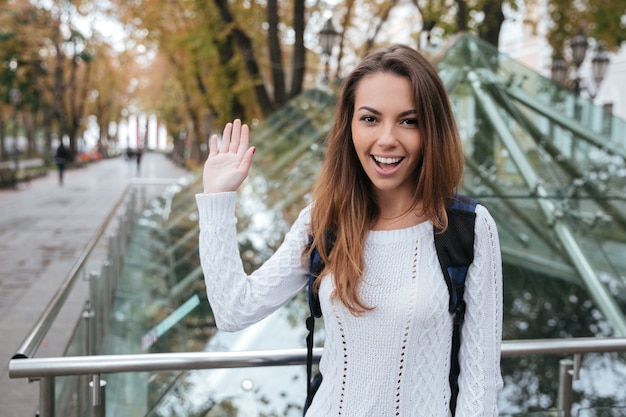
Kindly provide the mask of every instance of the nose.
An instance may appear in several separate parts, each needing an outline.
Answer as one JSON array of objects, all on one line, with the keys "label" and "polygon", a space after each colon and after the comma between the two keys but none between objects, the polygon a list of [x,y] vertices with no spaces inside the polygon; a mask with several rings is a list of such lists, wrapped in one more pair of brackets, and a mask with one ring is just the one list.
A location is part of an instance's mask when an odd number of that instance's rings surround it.
[{"label": "nose", "polygon": [[377,145],[384,147],[389,147],[394,146],[397,142],[396,136],[395,127],[393,123],[385,123],[381,125],[380,133],[377,140]]}]

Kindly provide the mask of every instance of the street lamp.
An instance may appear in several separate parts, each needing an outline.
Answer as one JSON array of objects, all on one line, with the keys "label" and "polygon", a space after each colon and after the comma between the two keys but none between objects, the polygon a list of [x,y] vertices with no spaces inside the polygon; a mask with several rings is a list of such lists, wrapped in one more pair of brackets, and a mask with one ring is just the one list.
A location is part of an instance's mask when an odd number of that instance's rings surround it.
[{"label": "street lamp", "polygon": [[[589,44],[588,40],[581,29],[570,42],[572,61],[574,65],[574,77],[570,87],[576,94],[580,95],[582,91],[587,90],[589,96],[593,101],[603,80],[610,60],[607,53],[602,45],[597,46],[592,62],[592,77],[595,85],[595,89],[590,89],[591,85],[585,86],[579,72],[581,66],[584,61]],[[552,65],[551,72],[552,80],[558,84],[565,86],[569,69],[567,63],[562,59],[556,59]]]},{"label": "street lamp", "polygon": [[339,34],[334,27],[330,18],[329,18],[324,25],[322,29],[319,33],[319,39],[322,49],[322,54],[324,62],[324,85],[328,84],[329,78],[329,63],[333,48],[337,38],[338,38]]},{"label": "street lamp", "polygon": [[577,70],[583,62],[585,58],[586,53],[588,46],[588,41],[583,32],[580,29],[576,36],[571,40],[570,45],[572,52],[572,58],[575,65]]},{"label": "street lamp", "polygon": [[599,87],[606,73],[610,60],[608,54],[605,49],[603,45],[599,45],[596,50],[596,52],[592,60],[592,72],[595,84]]}]

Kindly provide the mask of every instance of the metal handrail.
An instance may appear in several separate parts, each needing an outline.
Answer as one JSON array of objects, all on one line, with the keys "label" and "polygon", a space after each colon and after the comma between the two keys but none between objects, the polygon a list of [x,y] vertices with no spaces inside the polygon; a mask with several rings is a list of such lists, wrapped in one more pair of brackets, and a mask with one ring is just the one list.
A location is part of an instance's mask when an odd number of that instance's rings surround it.
[{"label": "metal handrail", "polygon": [[131,186],[127,186],[121,196],[86,246],[71,269],[69,273],[40,317],[13,356],[13,359],[30,358],[35,355],[47,333],[53,324],[80,275],[80,272],[86,264],[90,255],[108,228],[110,223],[118,209],[128,194]]},{"label": "metal handrail", "polygon": [[[47,358],[14,359],[9,362],[9,378],[27,378],[36,379],[46,377],[116,373],[178,370],[186,370],[272,366],[298,365],[306,363],[306,348],[301,348],[290,349],[232,352],[194,352],[147,354],[113,355],[85,356]],[[573,338],[561,339],[506,340],[502,344],[501,356],[506,357],[530,355],[563,355],[589,353],[626,352],[626,338]],[[322,354],[323,348],[315,348],[313,360],[318,361]]]}]

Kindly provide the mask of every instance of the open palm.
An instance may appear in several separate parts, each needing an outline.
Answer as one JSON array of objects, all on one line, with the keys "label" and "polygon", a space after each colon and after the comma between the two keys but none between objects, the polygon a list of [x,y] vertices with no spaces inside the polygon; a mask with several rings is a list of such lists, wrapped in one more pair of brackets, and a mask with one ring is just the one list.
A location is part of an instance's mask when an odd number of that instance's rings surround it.
[{"label": "open palm", "polygon": [[214,193],[236,191],[248,174],[255,148],[249,146],[249,130],[246,124],[242,124],[240,120],[236,119],[233,123],[228,123],[225,127],[223,133],[221,142],[218,146],[218,139],[217,135],[213,135],[210,140],[209,155],[204,165],[203,176],[203,181],[204,193]]}]

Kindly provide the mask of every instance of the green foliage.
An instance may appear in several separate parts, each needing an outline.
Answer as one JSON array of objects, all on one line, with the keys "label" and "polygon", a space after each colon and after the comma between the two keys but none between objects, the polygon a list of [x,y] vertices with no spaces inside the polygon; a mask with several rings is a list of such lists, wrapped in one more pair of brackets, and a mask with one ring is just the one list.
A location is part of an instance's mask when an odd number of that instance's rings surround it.
[{"label": "green foliage", "polygon": [[624,23],[626,14],[626,4],[621,0],[585,0],[574,2],[567,0],[548,0],[548,13],[553,24],[549,30],[547,37],[549,44],[554,49],[553,58],[562,57],[562,52],[567,46],[567,42],[572,39],[581,29],[586,36],[590,37],[603,44],[608,50],[613,51],[619,48],[620,43],[626,40],[626,27]]}]

